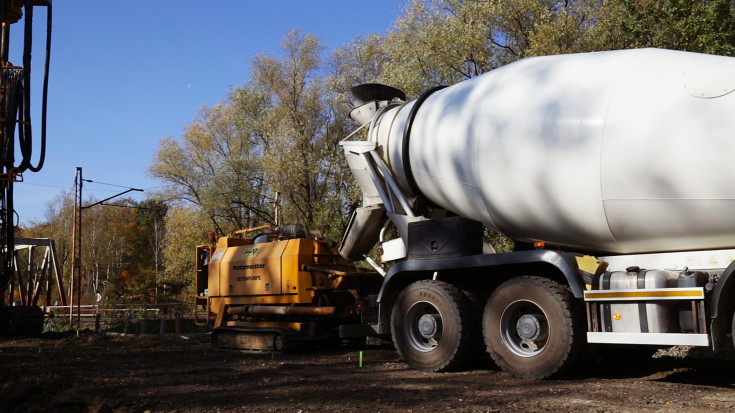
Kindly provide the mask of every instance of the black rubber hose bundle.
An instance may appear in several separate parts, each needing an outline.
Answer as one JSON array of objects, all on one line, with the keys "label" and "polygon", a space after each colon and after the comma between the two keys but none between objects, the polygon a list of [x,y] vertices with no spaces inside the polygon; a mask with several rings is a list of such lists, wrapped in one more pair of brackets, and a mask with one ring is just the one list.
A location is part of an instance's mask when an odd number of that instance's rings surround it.
[{"label": "black rubber hose bundle", "polygon": [[[27,169],[33,172],[40,171],[45,161],[46,147],[46,127],[48,85],[52,24],[52,7],[51,0],[40,1],[36,0],[25,0],[25,23],[23,63],[24,69],[23,89],[21,94],[23,103],[17,109],[18,118],[22,121],[18,131],[19,142],[22,158],[19,168],[22,172]],[[33,145],[32,138],[31,115],[31,67],[33,6],[47,6],[47,23],[46,52],[42,99],[41,142],[41,151],[38,163],[35,167],[31,163]]]}]

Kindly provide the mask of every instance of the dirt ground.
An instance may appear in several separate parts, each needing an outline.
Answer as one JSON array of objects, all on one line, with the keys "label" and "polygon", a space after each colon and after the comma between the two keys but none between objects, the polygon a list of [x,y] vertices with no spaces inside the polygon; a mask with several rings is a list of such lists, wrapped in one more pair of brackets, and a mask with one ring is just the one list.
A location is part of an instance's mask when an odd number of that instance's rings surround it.
[{"label": "dirt ground", "polygon": [[[449,411],[472,412],[513,411],[535,412],[558,411],[730,411],[735,409],[735,362],[689,357],[685,358],[661,357],[626,360],[627,353],[590,364],[574,377],[552,381],[528,381],[514,378],[480,359],[471,370],[453,373],[431,374],[414,371],[402,362],[390,345],[349,348],[316,349],[308,353],[280,355],[255,355],[211,350],[207,336],[112,336],[83,332],[78,338],[75,334],[31,339],[0,340],[0,412],[237,412],[241,411],[276,412],[424,412]],[[359,351],[363,351],[363,367],[359,367]]]}]

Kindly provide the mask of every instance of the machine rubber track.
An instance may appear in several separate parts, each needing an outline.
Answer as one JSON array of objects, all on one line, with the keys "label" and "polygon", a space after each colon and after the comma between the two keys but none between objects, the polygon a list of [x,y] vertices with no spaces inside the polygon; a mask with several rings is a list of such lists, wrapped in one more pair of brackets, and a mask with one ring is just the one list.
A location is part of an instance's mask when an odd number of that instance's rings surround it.
[{"label": "machine rubber track", "polygon": [[293,349],[297,347],[298,339],[298,332],[292,329],[286,328],[250,327],[218,327],[213,330],[211,337],[213,347],[217,349],[237,350],[249,353],[282,353]]}]

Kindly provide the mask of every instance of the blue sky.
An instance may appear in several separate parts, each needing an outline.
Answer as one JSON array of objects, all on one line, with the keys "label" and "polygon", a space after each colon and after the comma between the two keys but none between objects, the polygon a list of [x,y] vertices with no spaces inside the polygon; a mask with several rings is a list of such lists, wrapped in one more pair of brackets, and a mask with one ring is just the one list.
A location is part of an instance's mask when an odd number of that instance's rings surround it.
[{"label": "blue sky", "polygon": [[[54,2],[53,31],[48,111],[48,146],[45,166],[39,173],[25,172],[24,182],[15,184],[15,207],[22,225],[44,220],[47,204],[59,193],[73,188],[75,168],[81,165],[85,179],[151,190],[162,184],[148,176],[147,171],[161,138],[169,136],[180,137],[184,127],[194,119],[200,106],[214,104],[226,97],[230,87],[243,84],[249,76],[251,58],[262,51],[277,55],[284,32],[292,28],[321,36],[327,53],[359,36],[387,32],[407,0],[378,0],[362,1],[340,0],[283,0],[261,1],[231,0],[129,0],[125,1],[67,0]],[[37,7],[34,14],[33,94],[34,164],[38,158],[40,133],[40,99],[45,31],[45,10]],[[22,22],[11,26],[11,62],[21,65]],[[102,199],[120,192],[119,188],[85,183],[83,195]]]}]

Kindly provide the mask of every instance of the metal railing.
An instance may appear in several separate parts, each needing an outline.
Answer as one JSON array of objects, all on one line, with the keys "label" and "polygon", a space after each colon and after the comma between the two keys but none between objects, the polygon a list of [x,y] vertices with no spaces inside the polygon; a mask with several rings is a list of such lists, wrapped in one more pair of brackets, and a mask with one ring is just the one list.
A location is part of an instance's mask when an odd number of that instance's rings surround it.
[{"label": "metal railing", "polygon": [[[74,320],[71,329],[93,329],[97,332],[101,329],[109,330],[115,328],[122,329],[121,334],[150,334],[172,332],[181,333],[181,321],[194,320],[194,303],[147,303],[145,304],[116,304],[104,307],[97,305],[47,306],[43,307],[46,313],[46,329],[51,331],[67,327],[59,324],[58,320]],[[152,330],[157,321],[160,325],[158,332]],[[167,325],[173,323],[173,328]]]}]

